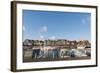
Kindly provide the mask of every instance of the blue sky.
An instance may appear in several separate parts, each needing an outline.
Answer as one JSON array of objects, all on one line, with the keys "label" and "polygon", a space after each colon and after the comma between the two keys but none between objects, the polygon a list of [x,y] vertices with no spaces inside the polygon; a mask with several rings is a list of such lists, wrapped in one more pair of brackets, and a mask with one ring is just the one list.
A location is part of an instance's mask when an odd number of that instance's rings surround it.
[{"label": "blue sky", "polygon": [[76,40],[82,40],[80,39],[89,40],[90,42],[91,36],[91,20],[90,22],[91,15],[90,13],[86,13],[72,12],[64,12],[48,11],[41,11],[27,10],[23,10],[23,40],[28,39],[61,39]]}]

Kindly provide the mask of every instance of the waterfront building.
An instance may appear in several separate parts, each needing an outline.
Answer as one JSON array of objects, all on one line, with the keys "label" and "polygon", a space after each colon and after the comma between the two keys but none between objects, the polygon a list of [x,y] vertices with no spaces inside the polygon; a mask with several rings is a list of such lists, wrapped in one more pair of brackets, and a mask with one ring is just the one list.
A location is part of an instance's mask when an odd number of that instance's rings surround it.
[{"label": "waterfront building", "polygon": [[80,40],[82,41],[78,41],[77,48],[78,49],[86,49],[86,47],[91,47],[91,45],[89,41],[87,40]]}]

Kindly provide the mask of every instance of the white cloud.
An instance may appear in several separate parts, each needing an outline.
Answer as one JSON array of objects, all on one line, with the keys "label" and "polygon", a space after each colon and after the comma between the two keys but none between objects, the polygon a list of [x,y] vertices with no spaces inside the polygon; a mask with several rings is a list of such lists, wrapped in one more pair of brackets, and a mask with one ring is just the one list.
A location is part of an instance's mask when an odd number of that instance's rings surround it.
[{"label": "white cloud", "polygon": [[86,18],[81,19],[82,24],[87,24],[85,23],[90,22],[90,18],[88,17]]},{"label": "white cloud", "polygon": [[23,24],[22,30],[25,31],[25,26]]},{"label": "white cloud", "polygon": [[43,40],[45,39],[45,32],[49,31],[48,30],[47,26],[43,26],[41,27],[40,28],[38,34],[39,34],[39,38]]},{"label": "white cloud", "polygon": [[52,36],[51,39],[54,40],[57,38],[54,36]]},{"label": "white cloud", "polygon": [[44,39],[44,36],[42,35],[39,36],[41,37],[39,38]]},{"label": "white cloud", "polygon": [[47,32],[48,29],[47,26],[43,26],[40,31],[41,32]]},{"label": "white cloud", "polygon": [[86,20],[84,19],[81,20],[83,25],[84,24],[86,23]]}]

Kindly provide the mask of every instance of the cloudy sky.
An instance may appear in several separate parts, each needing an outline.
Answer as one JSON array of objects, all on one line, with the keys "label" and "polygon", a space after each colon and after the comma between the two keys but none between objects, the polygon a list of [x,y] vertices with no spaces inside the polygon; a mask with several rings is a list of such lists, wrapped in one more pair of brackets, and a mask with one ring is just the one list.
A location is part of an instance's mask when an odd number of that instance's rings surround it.
[{"label": "cloudy sky", "polygon": [[91,15],[90,13],[86,13],[72,12],[63,12],[47,11],[39,11],[27,10],[23,10],[23,40],[28,39],[63,39],[74,40],[78,40],[82,39],[89,40],[91,39],[91,25],[90,21]]}]

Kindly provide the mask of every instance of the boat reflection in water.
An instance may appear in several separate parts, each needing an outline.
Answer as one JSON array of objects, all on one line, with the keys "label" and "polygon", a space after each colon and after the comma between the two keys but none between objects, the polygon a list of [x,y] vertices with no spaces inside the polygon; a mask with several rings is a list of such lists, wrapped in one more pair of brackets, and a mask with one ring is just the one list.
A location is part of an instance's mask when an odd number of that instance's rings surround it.
[{"label": "boat reflection in water", "polygon": [[71,41],[62,40],[64,41],[60,40],[61,41],[56,41],[56,46],[55,43],[54,45],[55,41],[50,42],[52,41],[48,40],[50,41],[46,41],[46,45],[43,41],[35,40],[36,41],[32,40],[29,40],[25,41],[25,42],[23,46],[23,61],[26,62],[30,62],[28,61],[32,62],[37,61],[35,62],[40,61],[52,61],[57,60],[55,61],[62,60],[69,60],[73,59],[74,60],[79,59],[77,60],[86,59],[90,59],[91,57],[91,49],[90,45],[91,46],[89,42],[87,41],[78,41],[80,42],[73,41],[69,42]]}]

